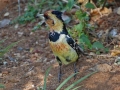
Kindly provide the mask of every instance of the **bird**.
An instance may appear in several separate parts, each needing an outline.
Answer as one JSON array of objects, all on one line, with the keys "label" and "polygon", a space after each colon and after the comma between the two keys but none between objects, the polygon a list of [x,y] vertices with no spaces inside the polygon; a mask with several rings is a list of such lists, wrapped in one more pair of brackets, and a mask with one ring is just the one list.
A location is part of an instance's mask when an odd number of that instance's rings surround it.
[{"label": "bird", "polygon": [[86,55],[83,50],[75,41],[69,34],[67,30],[66,26],[62,18],[63,13],[60,11],[52,10],[48,10],[50,11],[45,11],[44,14],[45,22],[49,28],[50,29],[49,32],[49,37],[48,35],[49,40],[49,44],[52,51],[55,56],[56,59],[59,64],[59,69],[58,78],[59,82],[61,81],[62,73],[62,71],[61,66],[63,65],[67,65],[71,63],[74,63],[74,73],[77,73],[76,65],[79,57],[79,53],[80,54]]}]

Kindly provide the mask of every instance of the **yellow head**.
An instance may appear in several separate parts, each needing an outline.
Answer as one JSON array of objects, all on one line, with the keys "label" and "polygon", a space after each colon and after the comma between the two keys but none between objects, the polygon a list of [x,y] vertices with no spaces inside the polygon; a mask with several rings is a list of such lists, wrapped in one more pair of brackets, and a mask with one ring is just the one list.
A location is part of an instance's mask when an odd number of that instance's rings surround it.
[{"label": "yellow head", "polygon": [[64,28],[64,24],[62,18],[62,12],[58,11],[46,11],[44,14],[46,24],[48,25],[51,31],[55,31],[59,33],[62,32],[63,28]]}]

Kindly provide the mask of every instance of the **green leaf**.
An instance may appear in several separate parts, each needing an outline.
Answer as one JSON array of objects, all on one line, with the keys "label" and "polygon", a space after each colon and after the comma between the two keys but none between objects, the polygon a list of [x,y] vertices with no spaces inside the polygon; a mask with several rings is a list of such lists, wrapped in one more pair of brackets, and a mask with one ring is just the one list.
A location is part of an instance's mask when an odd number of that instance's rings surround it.
[{"label": "green leaf", "polygon": [[87,13],[82,11],[83,10],[78,10],[80,11],[76,11],[75,16],[76,14],[76,17],[80,20],[85,19],[87,15]]},{"label": "green leaf", "polygon": [[104,48],[105,52],[109,52],[109,48]]},{"label": "green leaf", "polygon": [[0,84],[0,88],[5,88],[3,84]]},{"label": "green leaf", "polygon": [[81,22],[81,23],[75,26],[75,30],[80,31],[78,32],[82,32],[84,28],[84,23]]},{"label": "green leaf", "polygon": [[90,48],[91,48],[92,45],[88,37],[84,34],[82,35],[81,35],[79,39],[80,41],[80,43],[82,43]]},{"label": "green leaf", "polygon": [[71,75],[66,79],[58,86],[56,90],[60,90],[62,87],[64,85],[76,74],[78,73],[75,73]]},{"label": "green leaf", "polygon": [[73,8],[71,7],[73,7],[75,2],[73,1],[75,0],[68,0],[67,6],[69,10]]},{"label": "green leaf", "polygon": [[72,88],[79,83],[81,83],[81,82],[89,77],[95,73],[97,72],[93,72],[89,74],[76,81],[72,84],[63,90],[71,90],[71,88]]},{"label": "green leaf", "polygon": [[85,7],[90,9],[94,9],[95,7],[92,3],[88,2],[85,6]]},{"label": "green leaf", "polygon": [[46,83],[47,77],[52,67],[49,67],[46,71],[44,79],[44,83],[43,90],[46,90]]},{"label": "green leaf", "polygon": [[97,50],[100,49],[104,49],[104,47],[102,43],[98,41],[97,41],[93,43],[92,48]]}]

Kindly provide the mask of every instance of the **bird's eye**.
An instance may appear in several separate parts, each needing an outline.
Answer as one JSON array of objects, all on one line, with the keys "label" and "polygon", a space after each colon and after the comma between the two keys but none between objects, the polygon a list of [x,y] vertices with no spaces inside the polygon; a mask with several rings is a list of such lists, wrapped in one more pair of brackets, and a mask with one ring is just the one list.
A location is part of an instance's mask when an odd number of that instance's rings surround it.
[{"label": "bird's eye", "polygon": [[44,14],[45,19],[50,19],[47,13]]},{"label": "bird's eye", "polygon": [[49,19],[49,16],[45,14],[44,15],[45,19]]},{"label": "bird's eye", "polygon": [[52,22],[53,26],[55,24],[53,20]]}]

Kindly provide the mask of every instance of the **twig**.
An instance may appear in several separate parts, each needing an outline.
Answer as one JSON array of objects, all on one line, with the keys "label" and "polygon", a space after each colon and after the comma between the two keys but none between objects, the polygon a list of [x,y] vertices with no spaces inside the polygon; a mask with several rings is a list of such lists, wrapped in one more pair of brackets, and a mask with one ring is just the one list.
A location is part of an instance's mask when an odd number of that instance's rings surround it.
[{"label": "twig", "polygon": [[[81,9],[80,8],[78,5],[74,4],[74,8],[75,6],[77,9]],[[68,1],[66,0],[62,0],[63,2],[68,3]]]},{"label": "twig", "polygon": [[107,0],[104,1],[101,11],[102,10],[103,10],[107,1]]},{"label": "twig", "polygon": [[118,5],[116,1],[117,0],[114,0],[115,3],[118,8]]},{"label": "twig", "polygon": [[19,17],[20,15],[20,9],[21,11],[20,4],[20,0],[18,0],[18,5]]},{"label": "twig", "polygon": [[90,0],[88,1],[90,4]]},{"label": "twig", "polygon": [[101,14],[100,9],[98,9],[94,2],[92,2],[100,15],[102,18],[102,12]]}]

